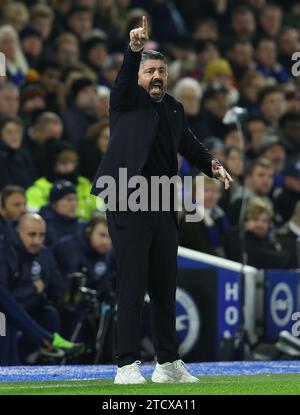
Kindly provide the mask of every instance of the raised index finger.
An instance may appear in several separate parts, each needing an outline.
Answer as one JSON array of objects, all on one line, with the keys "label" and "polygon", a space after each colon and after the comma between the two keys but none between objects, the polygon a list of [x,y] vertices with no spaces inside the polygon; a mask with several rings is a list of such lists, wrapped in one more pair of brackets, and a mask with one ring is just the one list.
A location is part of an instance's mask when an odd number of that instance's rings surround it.
[{"label": "raised index finger", "polygon": [[144,16],[142,18],[142,26],[144,34],[148,34],[148,27],[147,18],[148,17]]}]

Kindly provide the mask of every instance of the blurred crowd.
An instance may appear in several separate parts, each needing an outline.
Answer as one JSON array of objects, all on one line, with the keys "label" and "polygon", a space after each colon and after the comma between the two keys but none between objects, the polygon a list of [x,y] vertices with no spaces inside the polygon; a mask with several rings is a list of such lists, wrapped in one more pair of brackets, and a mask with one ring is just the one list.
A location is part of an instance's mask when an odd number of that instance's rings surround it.
[{"label": "blurred crowd", "polygon": [[[115,265],[105,216],[101,210],[101,201],[90,195],[91,183],[109,143],[109,101],[110,91],[128,45],[130,29],[141,26],[141,16],[146,15],[150,26],[150,39],[144,48],[159,50],[168,58],[168,91],[183,103],[190,129],[223,164],[235,180],[226,193],[220,183],[204,176],[204,197],[193,187],[192,195],[196,208],[204,204],[204,219],[197,223],[185,222],[185,211],[180,214],[179,245],[202,252],[238,261],[243,261],[258,268],[295,268],[299,267],[300,227],[300,76],[294,76],[292,54],[300,51],[300,1],[234,0],[114,0],[76,0],[20,1],[0,0],[0,50],[6,57],[6,76],[0,76],[0,287],[11,296],[33,320],[52,333],[60,332],[67,337],[72,336],[82,316],[83,302],[71,299],[75,280],[88,289],[97,292],[98,301],[113,302],[115,287],[114,277]],[[178,154],[179,176],[193,175],[195,184],[199,172]],[[246,110],[238,123],[223,123],[224,115],[235,105]],[[16,356],[24,362],[32,348],[24,341],[23,354]],[[3,306],[1,299],[10,300],[0,293],[0,310]],[[67,307],[71,300],[76,302],[71,311]]]}]

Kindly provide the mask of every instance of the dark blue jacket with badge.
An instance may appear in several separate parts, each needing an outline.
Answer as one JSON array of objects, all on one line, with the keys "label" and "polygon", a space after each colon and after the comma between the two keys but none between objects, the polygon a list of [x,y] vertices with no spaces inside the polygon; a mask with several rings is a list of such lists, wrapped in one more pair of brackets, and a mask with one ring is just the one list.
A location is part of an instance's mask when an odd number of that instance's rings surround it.
[{"label": "dark blue jacket with badge", "polygon": [[111,255],[109,253],[104,255],[99,254],[91,247],[85,228],[82,228],[79,232],[61,239],[54,247],[53,250],[54,256],[58,264],[60,271],[65,275],[77,272],[84,273],[87,277],[86,285],[90,288],[102,291],[107,289],[111,290],[111,283],[110,266],[109,264]]},{"label": "dark blue jacket with badge", "polygon": [[[44,247],[36,254],[31,254],[26,251],[17,233],[14,230],[11,235],[3,239],[0,243],[0,262],[1,266],[0,283],[7,287],[11,292],[18,303],[22,305],[28,310],[35,308],[48,303],[58,303],[64,295],[64,282],[52,253],[48,248]],[[40,278],[44,282],[45,288],[42,293],[38,293],[33,281]]]}]

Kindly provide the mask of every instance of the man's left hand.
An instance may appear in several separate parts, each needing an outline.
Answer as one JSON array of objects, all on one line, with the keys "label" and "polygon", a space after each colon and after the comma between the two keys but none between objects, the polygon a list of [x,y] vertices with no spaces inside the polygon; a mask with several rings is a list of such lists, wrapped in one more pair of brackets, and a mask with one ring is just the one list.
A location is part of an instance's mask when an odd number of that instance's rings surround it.
[{"label": "man's left hand", "polygon": [[217,179],[224,183],[225,190],[227,190],[230,186],[230,185],[233,181],[232,177],[229,174],[225,169],[224,167],[219,165],[215,160],[212,160],[211,165],[212,163],[212,171],[216,179]]}]

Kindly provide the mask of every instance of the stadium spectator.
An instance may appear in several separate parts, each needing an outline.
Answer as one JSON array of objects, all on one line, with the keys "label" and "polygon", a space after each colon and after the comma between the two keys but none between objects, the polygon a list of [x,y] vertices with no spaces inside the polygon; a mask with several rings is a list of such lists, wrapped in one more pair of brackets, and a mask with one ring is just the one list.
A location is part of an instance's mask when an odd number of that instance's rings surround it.
[{"label": "stadium spectator", "polygon": [[268,126],[276,130],[278,126],[279,119],[287,112],[287,103],[283,89],[279,86],[267,86],[261,90],[258,95],[258,102],[260,110],[262,115],[268,123]]},{"label": "stadium spectator", "polygon": [[263,34],[275,40],[277,40],[281,30],[282,26],[282,10],[280,6],[274,3],[270,4],[266,4],[260,11],[259,20],[259,24],[261,31],[262,29]]},{"label": "stadium spectator", "polygon": [[255,65],[254,60],[254,49],[252,44],[249,40],[241,38],[235,38],[230,44],[227,51],[227,58],[231,65],[234,75],[236,85],[239,86],[239,83],[242,79],[247,71],[253,70]]},{"label": "stadium spectator", "polygon": [[10,81],[14,83],[19,87],[24,81],[28,72],[28,65],[23,52],[20,45],[18,35],[15,29],[11,26],[7,25],[0,26],[0,51],[5,55],[6,61],[6,71]]},{"label": "stadium spectator", "polygon": [[[108,231],[106,219],[102,216],[95,216],[78,232],[68,236],[62,239],[54,246],[53,251],[56,260],[63,275],[79,272],[85,274],[87,278],[86,285],[90,288],[99,290],[99,293],[110,287],[111,281],[105,281],[108,274],[107,262],[109,251],[111,247],[111,240]],[[67,254],[72,251],[72,255]]]},{"label": "stadium spectator", "polygon": [[0,85],[0,116],[3,117],[14,117],[18,116],[20,95],[18,87],[9,81]]},{"label": "stadium spectator", "polygon": [[79,42],[74,34],[65,32],[59,36],[55,39],[54,46],[54,58],[63,69],[73,65],[77,65],[79,62],[80,53],[79,46]]},{"label": "stadium spectator", "polygon": [[100,79],[100,75],[105,61],[107,57],[107,42],[106,35],[100,32],[100,34],[95,34],[87,38],[82,44],[82,53],[81,53],[85,75],[87,78],[91,78],[97,85]]},{"label": "stadium spectator", "polygon": [[288,163],[283,172],[283,187],[277,191],[274,197],[274,204],[275,210],[279,223],[283,223],[289,221],[294,211],[296,204],[300,199],[300,161],[299,156],[293,161]]},{"label": "stadium spectator", "polygon": [[47,156],[45,147],[46,141],[55,139],[58,140],[62,138],[63,130],[63,126],[61,118],[55,113],[46,111],[47,112],[43,112],[35,118],[27,132],[27,136],[25,138],[25,145],[28,150],[31,154],[37,171],[38,176],[44,175],[45,165],[45,160]]},{"label": "stadium spectator", "polygon": [[284,67],[287,72],[291,74],[291,68],[294,63],[291,59],[291,57],[295,51],[300,51],[300,36],[299,32],[295,27],[289,26],[285,26],[282,30],[279,37],[279,61]]},{"label": "stadium spectator", "polygon": [[247,152],[246,153],[247,157],[251,160],[255,158],[254,149],[258,146],[261,141],[267,134],[267,124],[263,117],[255,115],[251,115],[246,118],[244,126],[247,139],[246,144],[246,148]]},{"label": "stadium spectator", "polygon": [[225,256],[224,247],[224,237],[229,228],[229,222],[227,217],[223,210],[218,204],[222,194],[220,183],[204,175],[204,191],[200,185],[198,190],[195,184],[196,182],[194,178],[193,185],[193,199],[196,204],[196,209],[204,209],[204,216],[202,220],[195,223],[186,221],[185,217],[181,220],[179,230],[179,244],[185,247],[209,254],[223,257]]},{"label": "stadium spectator", "polygon": [[38,82],[27,82],[22,85],[20,90],[21,94],[20,99],[20,115],[24,121],[26,127],[29,127],[37,113],[41,112],[42,110],[46,110],[46,102],[45,100],[46,96],[46,92],[42,85]]},{"label": "stadium spectator", "polygon": [[21,46],[28,64],[29,68],[35,68],[42,54],[43,46],[41,35],[39,31],[35,28],[31,26],[26,26],[20,33],[19,37],[20,37]]},{"label": "stadium spectator", "polygon": [[[248,201],[245,212],[244,225],[245,234],[244,237],[244,245],[247,258],[247,264],[262,269],[267,269],[286,268],[290,262],[289,254],[283,250],[278,240],[277,240],[269,234],[271,222],[273,215],[273,210],[270,204],[263,199],[256,197]],[[239,233],[238,229],[234,228],[227,235],[225,243],[225,247],[228,258],[240,262],[242,261],[242,244],[237,242],[239,239]]]},{"label": "stadium spectator", "polygon": [[295,207],[293,215],[289,221],[285,223],[282,227],[277,230],[277,236],[282,245],[284,250],[290,253],[290,262],[288,267],[293,269],[300,268],[300,201],[298,201]]},{"label": "stadium spectator", "polygon": [[27,197],[28,209],[35,212],[39,210],[48,203],[49,195],[55,181],[63,179],[70,181],[75,185],[78,199],[77,213],[77,217],[85,220],[89,220],[96,208],[96,199],[94,196],[90,195],[91,183],[87,178],[79,175],[78,155],[74,148],[69,143],[58,140],[49,140],[45,146],[45,153],[47,156],[44,161],[45,164],[44,169],[45,175],[37,179],[27,191]]},{"label": "stadium spectator", "polygon": [[37,67],[39,74],[39,81],[43,87],[46,93],[45,99],[46,105],[48,111],[59,112],[58,91],[60,87],[60,80],[62,72],[57,62],[51,60],[47,60],[39,63]]},{"label": "stadium spectator", "polygon": [[297,112],[287,112],[280,118],[279,123],[280,132],[282,136],[284,142],[286,146],[288,160],[294,159],[296,155],[300,153],[300,114]]},{"label": "stadium spectator", "polygon": [[91,33],[93,26],[93,19],[92,12],[90,8],[85,6],[75,5],[69,11],[66,16],[65,21],[66,27],[72,32],[76,35],[80,42],[84,41],[88,38]]},{"label": "stadium spectator", "polygon": [[[245,191],[244,198],[247,199],[253,198],[255,196],[265,197],[267,201],[272,202],[269,198],[270,193],[272,189],[274,181],[274,171],[272,165],[268,160],[258,159],[253,162],[245,173],[245,183],[244,181]],[[242,194],[236,194],[229,206],[228,214],[230,221],[231,225],[237,224],[239,219],[242,203]]]},{"label": "stadium spectator", "polygon": [[7,185],[12,184],[27,188],[32,184],[36,177],[36,173],[31,155],[22,147],[23,131],[23,124],[20,118],[13,117],[15,118],[4,118],[0,123],[0,190],[4,188]]},{"label": "stadium spectator", "polygon": [[26,213],[26,202],[25,189],[18,186],[9,185],[4,187],[0,193],[0,240],[1,240],[12,232],[11,224],[15,225],[24,213]]},{"label": "stadium spectator", "polygon": [[55,16],[53,10],[48,5],[39,3],[34,5],[30,8],[30,24],[40,33],[44,46],[44,55],[45,53],[45,45],[47,49],[48,47],[49,41],[52,33],[54,20]]},{"label": "stadium spectator", "polygon": [[49,195],[49,204],[43,207],[42,208],[39,213],[45,221],[47,228],[46,237],[45,241],[47,246],[51,247],[63,237],[69,235],[74,234],[79,230],[81,226],[77,217],[76,218],[77,204],[77,197],[76,188],[74,184],[66,180],[59,180],[54,183]]},{"label": "stadium spectator", "polygon": [[98,97],[96,90],[96,86],[92,80],[88,78],[79,78],[72,83],[71,88],[71,93],[72,103],[67,111],[64,113],[63,118],[65,134],[68,139],[76,148],[84,138],[88,128],[90,125],[99,120],[97,112]]},{"label": "stadium spectator", "polygon": [[244,76],[241,81],[240,86],[240,99],[238,105],[246,109],[249,115],[258,115],[259,113],[258,100],[257,102],[259,92],[267,85],[267,81],[265,77],[260,73],[253,70],[249,70]]},{"label": "stadium spectator", "polygon": [[16,31],[18,34],[28,24],[29,20],[29,14],[28,10],[26,6],[23,2],[15,1],[11,1],[13,2],[8,2],[4,5],[2,14],[2,18],[3,24],[7,25],[11,25]]},{"label": "stadium spectator", "polygon": [[109,120],[104,118],[101,122],[91,125],[88,130],[85,138],[80,145],[78,151],[80,159],[80,173],[85,177],[92,181],[94,177],[95,171],[100,164],[101,160],[107,149],[109,141],[110,134],[109,125]]},{"label": "stadium spectator", "polygon": [[255,36],[257,27],[255,18],[254,14],[252,10],[249,6],[245,5],[239,5],[233,9],[231,15],[231,24],[232,36],[239,38],[243,37],[252,38]]}]

